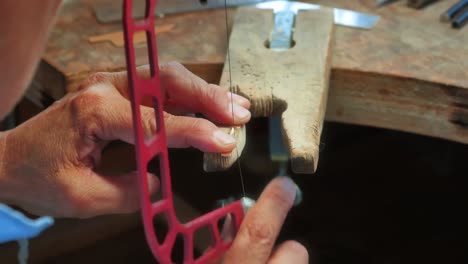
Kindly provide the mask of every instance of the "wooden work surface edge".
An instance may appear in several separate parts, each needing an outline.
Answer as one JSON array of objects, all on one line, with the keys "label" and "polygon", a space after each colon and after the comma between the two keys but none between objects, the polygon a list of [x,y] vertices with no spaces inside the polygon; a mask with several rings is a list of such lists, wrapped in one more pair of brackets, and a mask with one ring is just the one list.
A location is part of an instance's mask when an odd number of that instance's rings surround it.
[{"label": "wooden work surface edge", "polygon": [[[468,90],[461,87],[392,75],[384,75],[372,72],[363,72],[346,69],[332,68],[330,80],[328,106],[325,120],[350,124],[363,125],[407,132],[468,144]],[[183,63],[187,68],[204,79],[211,83],[219,83],[224,64],[207,64]],[[45,100],[47,101],[60,99],[65,93],[45,86],[41,94],[34,93],[39,101]],[[68,84],[68,91],[73,91],[84,76]],[[66,83],[61,77],[50,71],[54,81]],[[48,79],[38,72],[37,76]],[[31,87],[32,91],[39,88]]]},{"label": "wooden work surface edge", "polygon": [[369,73],[356,72],[345,69],[334,69],[331,74],[329,99],[326,117],[327,121],[370,126],[407,132],[454,141],[466,144],[468,143],[468,91],[463,88],[415,79]]}]

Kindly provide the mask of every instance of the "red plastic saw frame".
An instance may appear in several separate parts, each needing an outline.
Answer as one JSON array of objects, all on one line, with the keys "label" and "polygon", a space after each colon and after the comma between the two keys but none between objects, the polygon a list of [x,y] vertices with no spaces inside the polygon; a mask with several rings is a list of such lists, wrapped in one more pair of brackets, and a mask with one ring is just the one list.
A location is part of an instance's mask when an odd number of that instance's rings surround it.
[{"label": "red plastic saw frame", "polygon": [[[204,215],[185,224],[178,221],[174,208],[167,146],[163,112],[164,101],[160,86],[159,70],[156,41],[154,27],[154,10],[157,0],[146,0],[145,19],[136,21],[132,17],[132,0],[124,0],[123,7],[123,23],[128,79],[132,111],[140,194],[140,200],[145,231],[147,241],[154,256],[160,263],[172,263],[171,256],[175,241],[178,236],[182,236],[184,241],[184,263],[204,263],[217,258],[228,249],[231,243],[222,240],[218,226],[218,222],[230,215],[233,221],[233,225],[237,231],[244,216],[242,203],[238,201]],[[150,78],[140,77],[137,73],[133,37],[135,32],[146,32],[150,71]],[[157,129],[155,136],[150,140],[145,140],[141,124],[140,105],[142,99],[149,97],[153,98]],[[162,199],[152,204],[149,192],[147,174],[147,164],[155,157],[159,157],[160,167],[160,189],[162,193]],[[195,232],[203,228],[209,228],[211,236],[211,247],[200,257],[195,259],[193,253]],[[160,244],[157,239],[153,224],[153,218],[158,215],[165,215],[168,222],[168,231],[164,241]]]}]

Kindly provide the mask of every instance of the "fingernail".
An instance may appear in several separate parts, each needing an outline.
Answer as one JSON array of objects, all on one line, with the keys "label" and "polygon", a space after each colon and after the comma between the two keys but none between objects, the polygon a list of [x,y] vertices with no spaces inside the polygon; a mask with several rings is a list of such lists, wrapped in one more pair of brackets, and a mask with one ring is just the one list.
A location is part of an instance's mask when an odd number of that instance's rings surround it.
[{"label": "fingernail", "polygon": [[217,142],[222,145],[229,145],[235,143],[235,138],[224,132],[220,130],[218,130],[214,132],[214,137]]},{"label": "fingernail", "polygon": [[280,178],[284,178],[285,180],[283,186],[284,190],[291,193],[294,192],[295,194],[294,203],[293,201],[293,206],[295,206],[299,205],[302,201],[302,196],[303,198],[302,192],[298,186],[290,177],[284,176],[280,176]]},{"label": "fingernail", "polygon": [[232,152],[225,153],[221,153],[222,158],[223,157],[227,157],[231,156],[233,152],[231,151]]},{"label": "fingernail", "polygon": [[228,96],[231,100],[231,96],[235,104],[241,105],[245,107],[249,107],[250,105],[250,104],[249,100],[241,96],[234,93],[228,92]]},{"label": "fingernail", "polygon": [[229,107],[229,111],[233,111],[234,112],[234,116],[238,119],[243,120],[249,117],[250,115],[250,111],[249,111],[243,107],[237,104],[230,104]]}]

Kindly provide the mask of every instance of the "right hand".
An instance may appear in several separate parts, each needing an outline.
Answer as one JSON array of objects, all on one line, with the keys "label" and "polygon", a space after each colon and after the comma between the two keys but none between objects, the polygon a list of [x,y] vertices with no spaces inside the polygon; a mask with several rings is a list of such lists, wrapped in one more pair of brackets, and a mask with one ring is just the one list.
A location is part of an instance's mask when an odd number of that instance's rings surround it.
[{"label": "right hand", "polygon": [[290,179],[286,177],[278,177],[269,183],[258,200],[255,206],[250,209],[246,215],[234,240],[231,247],[221,260],[225,264],[236,263],[262,264],[267,263],[271,264],[288,263],[295,264],[308,263],[309,259],[308,253],[305,247],[296,241],[286,241],[274,248],[275,242],[283,224],[287,214],[293,205],[295,199],[297,188],[294,182]]}]

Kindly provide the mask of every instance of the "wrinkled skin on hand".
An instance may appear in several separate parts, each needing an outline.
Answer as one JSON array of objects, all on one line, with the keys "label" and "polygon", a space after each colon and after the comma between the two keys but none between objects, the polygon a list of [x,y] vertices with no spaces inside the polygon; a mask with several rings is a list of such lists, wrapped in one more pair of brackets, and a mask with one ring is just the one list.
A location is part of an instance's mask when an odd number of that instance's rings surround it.
[{"label": "wrinkled skin on hand", "polygon": [[[106,177],[95,172],[95,167],[99,164],[103,148],[111,141],[118,140],[133,143],[132,117],[127,87],[127,77],[125,72],[118,73],[98,73],[89,77],[75,93],[69,94],[38,115],[5,134],[5,153],[3,161],[4,178],[0,182],[0,201],[16,205],[34,214],[61,217],[89,217],[105,214],[134,212],[139,209],[137,181],[136,173]],[[170,63],[161,66],[161,86],[165,97],[164,114],[168,146],[178,148],[194,147],[206,152],[229,153],[235,148],[235,139],[219,130],[215,124],[236,125],[243,125],[250,120],[249,101],[237,95],[233,95],[234,106],[231,105],[231,94],[218,86],[207,83],[187,70],[179,63]],[[155,116],[152,108],[142,105],[142,126],[146,136],[150,136],[156,129]],[[148,175],[151,193],[157,191],[159,183],[155,175]],[[209,119],[193,118],[193,113],[201,113]],[[148,75],[148,69],[144,67],[139,69],[139,74]],[[232,118],[232,107],[237,118]]]},{"label": "wrinkled skin on hand", "polygon": [[[102,149],[111,141],[121,140],[132,144],[133,139],[132,120],[127,88],[126,73],[97,73],[82,84],[79,91],[68,95],[40,114],[11,131],[0,133],[0,201],[21,207],[34,214],[61,217],[91,217],[97,215],[138,211],[137,177],[135,173],[107,177],[96,173],[95,168],[100,161]],[[234,106],[230,105],[231,96],[217,86],[208,84],[175,62],[161,66],[161,85],[166,99],[164,104],[166,129],[169,147],[194,147],[203,151],[223,153],[232,151],[236,145],[233,139],[219,131],[214,124],[241,125],[250,120],[249,101],[239,96],[233,96]],[[61,1],[57,0],[37,1],[1,0],[0,5],[0,28],[2,33],[0,47],[4,52],[0,65],[2,76],[0,80],[0,120],[9,112],[25,90],[31,79],[47,39]],[[293,184],[285,178],[278,178],[269,184],[256,204],[247,214],[230,250],[217,263],[308,263],[308,252],[302,245],[293,241],[284,242],[275,248],[274,243],[294,198]],[[152,109],[142,106],[143,128],[147,136],[156,129]],[[156,192],[158,188],[157,176],[148,174],[151,192]],[[190,117],[192,113],[203,113],[209,120]],[[140,74],[148,74],[147,69],[142,68]],[[231,108],[237,117],[232,121]]]}]

